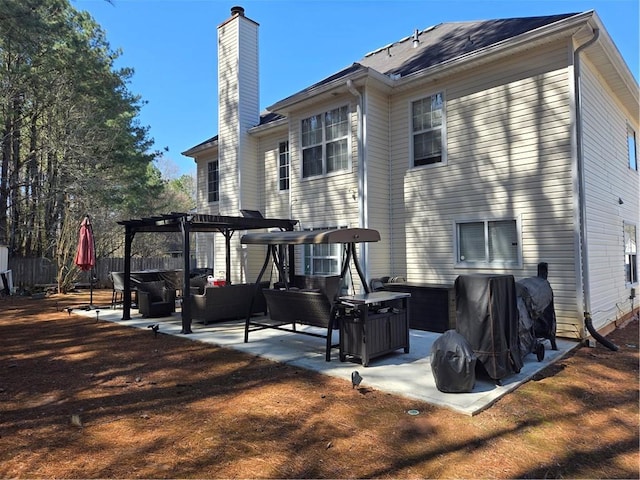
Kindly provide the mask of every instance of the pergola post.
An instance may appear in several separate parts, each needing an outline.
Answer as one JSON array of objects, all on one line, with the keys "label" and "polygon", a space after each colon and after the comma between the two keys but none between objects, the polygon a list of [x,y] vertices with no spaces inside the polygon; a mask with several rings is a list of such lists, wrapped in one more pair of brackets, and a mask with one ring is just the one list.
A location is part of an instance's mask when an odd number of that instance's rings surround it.
[{"label": "pergola post", "polygon": [[180,221],[180,226],[183,237],[183,257],[184,261],[182,306],[181,310],[182,320],[182,334],[192,334],[191,323],[191,307],[190,276],[190,222],[184,217]]},{"label": "pergola post", "polygon": [[226,284],[229,285],[231,284],[231,238],[234,231],[226,229],[222,232],[225,238],[225,249],[226,249],[225,253],[226,275]]},{"label": "pergola post", "polygon": [[129,225],[125,227],[124,271],[123,313],[122,320],[127,320],[131,319],[130,313],[131,307],[131,283],[130,279],[131,269],[131,248],[135,233]]}]

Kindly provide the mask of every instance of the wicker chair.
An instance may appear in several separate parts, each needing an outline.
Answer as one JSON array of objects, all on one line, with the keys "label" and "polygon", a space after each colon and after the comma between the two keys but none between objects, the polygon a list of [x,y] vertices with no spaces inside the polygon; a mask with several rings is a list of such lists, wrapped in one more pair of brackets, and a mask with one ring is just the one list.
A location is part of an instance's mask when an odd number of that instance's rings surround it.
[{"label": "wicker chair", "polygon": [[107,275],[112,284],[112,291],[111,308],[113,309],[117,307],[118,305],[122,305],[123,301],[124,287],[124,274],[121,272],[111,272]]},{"label": "wicker chair", "polygon": [[164,281],[156,281],[152,282],[141,282],[138,286],[138,301],[139,313],[144,317],[163,317],[170,316],[175,310],[175,304],[176,294],[175,289],[168,288]]}]

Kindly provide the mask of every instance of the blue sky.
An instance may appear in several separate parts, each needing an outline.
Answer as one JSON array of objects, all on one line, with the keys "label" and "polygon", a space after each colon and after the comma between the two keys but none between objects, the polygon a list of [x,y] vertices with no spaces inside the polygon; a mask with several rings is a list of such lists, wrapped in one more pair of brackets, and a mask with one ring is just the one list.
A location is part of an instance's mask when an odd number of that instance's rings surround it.
[{"label": "blue sky", "polygon": [[446,22],[557,14],[595,10],[637,80],[639,76],[639,0],[411,0],[407,1],[377,0],[129,0],[70,0],[75,9],[88,11],[102,27],[112,48],[124,51],[116,65],[136,70],[128,89],[147,102],[140,115],[140,123],[149,127],[157,149],[168,148],[162,168],[171,176],[195,172],[194,161],[180,153],[217,134],[217,72],[216,27],[230,17],[231,6],[240,5],[245,9],[245,15],[259,24],[260,74],[260,103],[262,109],[330,75],[362,58],[366,53],[410,35],[413,31]]}]

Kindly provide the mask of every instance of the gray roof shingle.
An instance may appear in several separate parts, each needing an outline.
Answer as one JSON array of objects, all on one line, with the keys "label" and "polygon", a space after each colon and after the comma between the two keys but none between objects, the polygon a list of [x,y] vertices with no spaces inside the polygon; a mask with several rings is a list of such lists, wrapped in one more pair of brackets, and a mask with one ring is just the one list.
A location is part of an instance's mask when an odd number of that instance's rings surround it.
[{"label": "gray roof shingle", "polygon": [[386,75],[399,75],[403,77],[448,61],[517,36],[575,15],[571,14],[465,22],[445,23],[417,32],[417,47],[413,46],[415,34],[368,54],[357,63],[376,70]]}]

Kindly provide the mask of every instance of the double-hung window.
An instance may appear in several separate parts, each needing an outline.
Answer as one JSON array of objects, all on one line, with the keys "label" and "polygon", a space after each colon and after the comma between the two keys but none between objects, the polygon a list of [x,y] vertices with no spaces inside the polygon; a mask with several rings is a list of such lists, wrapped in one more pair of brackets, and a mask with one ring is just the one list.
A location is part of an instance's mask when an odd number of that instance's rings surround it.
[{"label": "double-hung window", "polygon": [[208,202],[219,202],[219,164],[218,160],[208,162],[207,180]]},{"label": "double-hung window", "polygon": [[625,253],[624,257],[625,267],[625,277],[627,283],[632,284],[638,283],[637,256],[637,234],[636,225],[630,224],[624,224],[624,243]]},{"label": "double-hung window", "polygon": [[279,142],[279,150],[278,173],[278,187],[280,191],[284,191],[289,190],[290,170],[289,141]]},{"label": "double-hung window", "polygon": [[521,253],[519,237],[519,228],[517,219],[508,219],[504,220],[464,221],[456,222],[456,262],[457,266],[482,267],[512,267],[521,265]]},{"label": "double-hung window", "polygon": [[426,165],[440,164],[445,162],[444,136],[444,94],[442,92],[411,102],[412,159],[414,167]]},{"label": "double-hung window", "polygon": [[628,165],[630,169],[638,171],[637,154],[636,135],[635,131],[628,124],[627,129],[627,134],[628,156]]},{"label": "double-hung window", "polygon": [[349,168],[349,161],[348,141],[349,135],[349,113],[348,106],[343,106],[324,113],[316,115],[303,119],[301,123],[302,147],[302,177],[305,178],[327,174]]},{"label": "double-hung window", "polygon": [[[304,275],[339,275],[340,273],[343,250],[342,244],[304,244]],[[334,229],[339,227],[329,227],[326,229]]]}]

